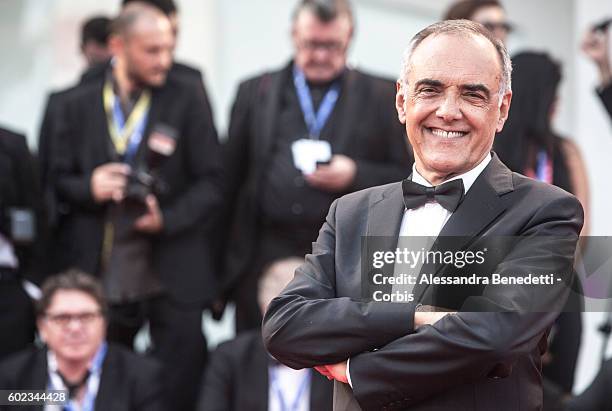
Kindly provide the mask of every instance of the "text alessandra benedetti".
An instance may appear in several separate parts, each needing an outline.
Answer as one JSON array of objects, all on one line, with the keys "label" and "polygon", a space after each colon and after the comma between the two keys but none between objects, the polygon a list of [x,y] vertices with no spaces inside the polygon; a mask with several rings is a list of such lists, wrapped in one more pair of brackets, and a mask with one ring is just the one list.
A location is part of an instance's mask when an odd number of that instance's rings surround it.
[{"label": "text alessandra benedetti", "polygon": [[418,284],[441,285],[544,285],[551,285],[555,283],[555,274],[545,274],[537,275],[530,273],[526,275],[505,275],[494,273],[489,276],[479,276],[475,274],[467,276],[437,276],[433,274],[423,274],[417,279],[415,275],[404,274],[392,277],[387,277],[382,274],[375,274],[372,282],[376,285],[413,285]]}]

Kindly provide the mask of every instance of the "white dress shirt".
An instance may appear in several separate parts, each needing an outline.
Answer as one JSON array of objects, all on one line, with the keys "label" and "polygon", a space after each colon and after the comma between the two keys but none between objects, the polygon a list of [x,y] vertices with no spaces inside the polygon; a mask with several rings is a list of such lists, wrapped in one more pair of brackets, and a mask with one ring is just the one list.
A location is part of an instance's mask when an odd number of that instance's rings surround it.
[{"label": "white dress shirt", "polygon": [[18,268],[18,262],[13,245],[7,238],[0,234],[0,266],[3,267],[14,268]]},{"label": "white dress shirt", "polygon": [[[400,228],[399,237],[408,236],[437,237],[452,214],[452,213],[433,200],[415,209],[406,209],[403,216]],[[469,171],[449,179],[447,181],[462,179],[464,187],[464,194],[466,194],[478,177],[490,162],[492,158],[490,152],[478,165]],[[419,174],[414,164],[413,166],[412,181],[430,188],[432,184]],[[347,378],[350,386],[353,387],[350,375],[350,357],[347,362]]]}]

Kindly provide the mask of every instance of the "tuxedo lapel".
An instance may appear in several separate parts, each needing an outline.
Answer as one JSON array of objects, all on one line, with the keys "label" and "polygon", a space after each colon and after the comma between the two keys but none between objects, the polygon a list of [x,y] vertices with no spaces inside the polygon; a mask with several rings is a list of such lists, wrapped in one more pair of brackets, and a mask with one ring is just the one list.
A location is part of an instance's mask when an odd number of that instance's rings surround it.
[{"label": "tuxedo lapel", "polygon": [[[463,250],[506,209],[507,205],[500,199],[501,195],[513,190],[511,171],[499,160],[493,152],[493,157],[490,163],[476,180],[457,209],[452,215],[442,229],[432,249],[444,251],[450,247],[454,250]],[[429,284],[417,284],[414,289],[414,295],[415,301],[419,302]],[[445,264],[438,264],[437,266],[425,265],[421,272],[428,273],[438,273]],[[456,239],[445,240],[449,237],[457,237]]]},{"label": "tuxedo lapel", "polygon": [[506,206],[501,200],[500,195],[512,190],[511,172],[494,156],[490,163],[477,179],[466,195],[463,201],[442,229],[439,235],[440,237],[451,236],[474,237],[490,224],[495,218],[505,210]]},{"label": "tuxedo lapel", "polygon": [[[390,184],[380,195],[379,198],[375,198],[369,208],[367,225],[366,236],[362,241],[362,264],[369,264],[368,271],[373,270],[371,258],[374,252],[381,251],[395,251],[397,247],[399,234],[402,220],[405,209],[401,187],[401,183]],[[376,286],[376,290],[382,291],[386,293],[391,291],[391,285]],[[393,265],[390,269],[385,271],[386,275],[393,276]],[[370,274],[368,279],[371,280]]]},{"label": "tuxedo lapel", "polygon": [[367,236],[388,236],[396,238],[387,240],[392,245],[393,250],[397,243],[397,238],[399,234],[401,223],[405,209],[401,186],[401,182],[388,185],[379,195],[373,199],[368,212],[368,219],[366,232]]}]

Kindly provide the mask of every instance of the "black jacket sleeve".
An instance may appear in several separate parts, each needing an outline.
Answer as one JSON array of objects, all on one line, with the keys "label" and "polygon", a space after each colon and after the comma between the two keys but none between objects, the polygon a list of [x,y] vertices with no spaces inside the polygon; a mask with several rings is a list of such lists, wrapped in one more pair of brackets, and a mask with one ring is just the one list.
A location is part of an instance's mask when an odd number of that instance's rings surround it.
[{"label": "black jacket sleeve", "polygon": [[345,297],[337,297],[335,291],[335,251],[336,201],[332,205],[317,240],[313,245],[313,253],[306,256],[306,263],[298,268],[294,278],[281,294],[272,301],[265,315],[263,325],[263,336],[266,347],[273,356],[283,363],[296,369],[336,363],[362,352],[377,348],[413,331],[413,312],[410,304],[402,304],[358,301]]}]

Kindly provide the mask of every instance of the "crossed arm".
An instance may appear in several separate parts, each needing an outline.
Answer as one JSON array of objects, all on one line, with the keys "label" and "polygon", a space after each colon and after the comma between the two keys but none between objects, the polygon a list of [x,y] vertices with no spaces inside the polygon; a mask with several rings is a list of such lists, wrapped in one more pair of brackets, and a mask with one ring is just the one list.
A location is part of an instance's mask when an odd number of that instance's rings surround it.
[{"label": "crossed arm", "polygon": [[[377,397],[409,399],[416,402],[449,388],[459,380],[467,382],[480,380],[491,374],[501,364],[511,364],[519,357],[533,351],[558,314],[567,289],[562,282],[538,302],[547,310],[536,310],[533,304],[535,295],[530,287],[501,287],[487,286],[483,295],[468,299],[468,307],[490,307],[492,312],[462,312],[458,314],[415,312],[415,304],[377,303],[336,296],[336,278],[350,281],[360,276],[336,275],[336,204],[334,204],[306,263],[296,271],[296,276],[280,296],[272,301],[264,318],[263,333],[267,349],[280,361],[294,368],[315,367],[324,375],[346,382],[346,360],[350,358],[350,372],[354,393],[361,403],[373,403]],[[558,210],[560,215],[546,218],[533,217],[521,236],[532,239],[540,235],[554,235],[568,240],[553,245],[541,241],[540,250],[528,241],[515,247],[497,266],[500,273],[544,267],[559,273],[571,264],[580,224],[576,216],[581,214],[576,199],[560,198],[549,205],[546,210]],[[552,261],[557,261],[560,266],[550,266]]]}]

